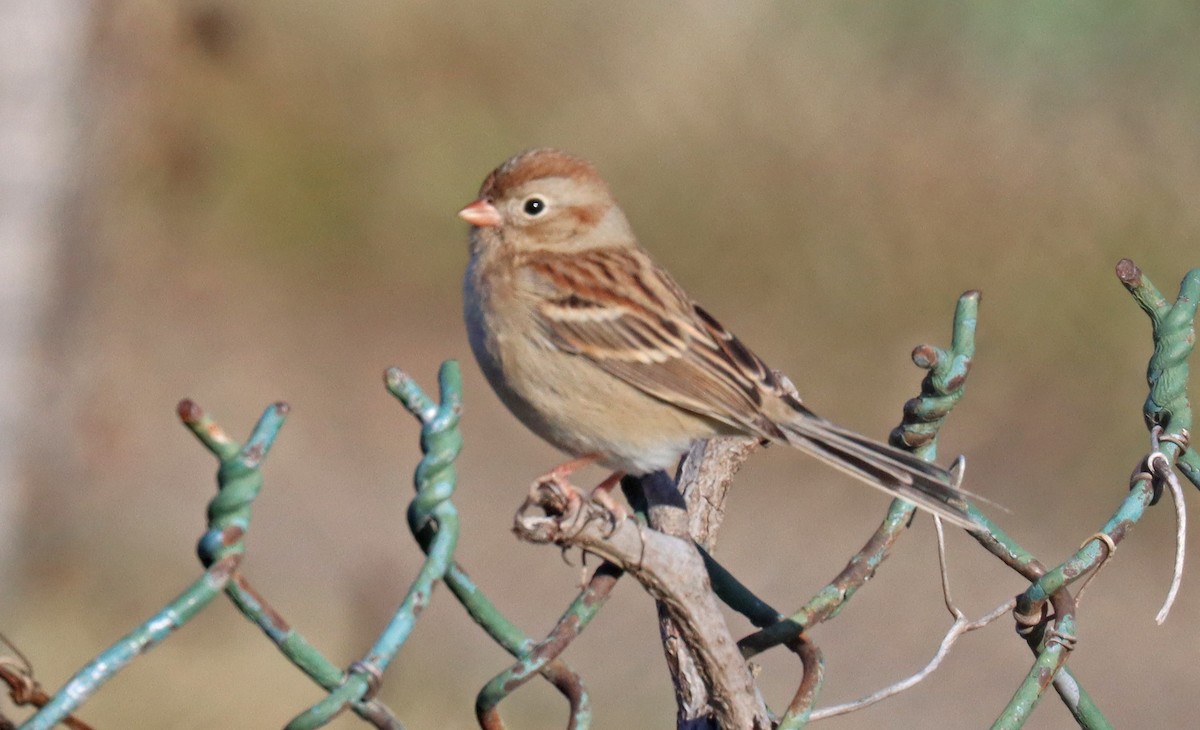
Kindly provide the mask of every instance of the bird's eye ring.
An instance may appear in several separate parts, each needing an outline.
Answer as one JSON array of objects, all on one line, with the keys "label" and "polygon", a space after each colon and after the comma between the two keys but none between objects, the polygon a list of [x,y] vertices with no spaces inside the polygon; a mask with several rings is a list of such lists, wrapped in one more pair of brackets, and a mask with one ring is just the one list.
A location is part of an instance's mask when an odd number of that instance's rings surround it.
[{"label": "bird's eye ring", "polygon": [[546,208],[546,203],[542,198],[534,196],[525,200],[522,208],[525,214],[532,217],[540,215]]}]

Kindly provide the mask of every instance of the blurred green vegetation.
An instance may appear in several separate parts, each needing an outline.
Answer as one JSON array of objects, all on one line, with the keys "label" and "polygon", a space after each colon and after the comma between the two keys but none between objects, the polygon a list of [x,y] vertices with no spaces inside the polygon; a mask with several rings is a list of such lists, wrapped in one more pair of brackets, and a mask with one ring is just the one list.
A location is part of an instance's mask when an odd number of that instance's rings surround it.
[{"label": "blurred green vegetation", "polygon": [[[920,341],[947,342],[955,296],[969,287],[984,291],[977,362],[964,403],[949,421],[943,455],[969,455],[968,487],[1011,509],[998,521],[1049,562],[1074,549],[1114,508],[1146,443],[1140,416],[1149,326],[1111,274],[1117,258],[1131,256],[1167,292],[1200,260],[1200,56],[1195,52],[1200,6],[1186,2],[936,3],[508,3],[114,0],[96,5],[80,96],[79,193],[65,211],[61,287],[44,331],[44,409],[30,430],[31,499],[21,589],[0,596],[5,626],[52,686],[171,596],[199,570],[191,554],[211,485],[211,463],[172,420],[175,401],[191,395],[239,435],[267,402],[282,397],[296,406],[268,468],[245,569],[279,609],[329,655],[350,661],[382,626],[419,562],[402,522],[417,432],[379,386],[378,373],[396,363],[431,385],[441,358],[469,358],[458,316],[466,227],[453,216],[492,167],[520,148],[554,144],[591,158],[609,181],[643,241],[685,286],[774,365],[790,373],[815,409],[864,432],[885,435],[920,378],[906,355]],[[1117,726],[1170,726],[1193,716],[1200,593],[1190,578],[1166,628],[1151,625],[1169,576],[1171,517],[1160,509],[1092,586],[1082,610],[1077,675]],[[101,727],[275,727],[318,695],[230,610],[215,609],[100,693],[81,714]],[[772,449],[743,473],[720,556],[778,606],[794,605],[837,571],[885,511],[885,501],[795,457]],[[514,542],[507,526],[529,480],[553,462],[553,452],[514,426],[469,362],[462,481],[463,563],[531,635],[549,628],[578,579],[557,557]],[[910,605],[935,576],[928,538],[918,534],[819,639],[829,662],[828,700],[846,699],[903,676],[925,661],[943,631],[938,606]],[[507,661],[440,593],[388,678],[383,696],[411,727],[470,728],[472,694]],[[591,682],[600,727],[670,727],[673,710],[648,599],[625,586],[569,657]],[[912,693],[829,727],[978,726],[991,720],[1023,675],[1030,657],[1001,626],[960,645],[949,666]],[[955,592],[974,610],[988,609],[1021,586],[964,540],[951,561],[969,574]],[[562,727],[564,707],[549,689],[529,687],[504,708],[516,727]],[[781,704],[799,677],[787,658],[767,658],[767,691]],[[1030,727],[1066,727],[1070,718],[1050,700]],[[894,615],[921,624],[897,637]]]}]

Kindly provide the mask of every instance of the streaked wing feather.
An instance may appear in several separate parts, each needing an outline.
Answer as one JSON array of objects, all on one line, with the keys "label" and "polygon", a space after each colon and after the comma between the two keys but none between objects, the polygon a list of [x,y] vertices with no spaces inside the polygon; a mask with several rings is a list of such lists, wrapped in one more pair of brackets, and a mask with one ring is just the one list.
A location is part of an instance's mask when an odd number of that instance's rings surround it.
[{"label": "streaked wing feather", "polygon": [[[541,252],[523,263],[537,279],[543,297],[538,312],[545,335],[561,349],[587,357],[607,372],[661,400],[769,438],[783,438],[777,427],[760,413],[763,387],[778,387],[769,369],[710,316],[690,301],[674,281],[639,251],[631,249],[599,249],[562,256]],[[632,286],[622,287],[610,284],[614,272],[636,271]]]}]

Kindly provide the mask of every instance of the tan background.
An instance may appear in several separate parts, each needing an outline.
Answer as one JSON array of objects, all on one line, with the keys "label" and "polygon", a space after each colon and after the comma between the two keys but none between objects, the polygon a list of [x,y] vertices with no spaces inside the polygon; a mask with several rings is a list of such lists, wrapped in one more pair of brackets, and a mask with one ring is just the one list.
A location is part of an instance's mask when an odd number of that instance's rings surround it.
[{"label": "tan background", "polygon": [[[285,398],[295,409],[268,461],[244,570],[283,614],[336,662],[346,665],[372,641],[411,580],[421,558],[402,521],[417,453],[415,423],[382,389],[381,370],[399,364],[432,389],[441,359],[469,357],[458,314],[466,228],[454,215],[493,165],[526,146],[556,144],[596,161],[647,245],[683,284],[769,361],[791,374],[816,410],[882,438],[921,378],[907,354],[919,342],[947,343],[955,296],[969,287],[983,290],[977,366],[943,443],[943,456],[969,455],[968,487],[1011,509],[997,518],[1024,546],[1058,563],[1113,512],[1147,443],[1140,417],[1149,324],[1111,273],[1117,258],[1131,256],[1172,296],[1187,268],[1200,265],[1200,57],[1193,51],[1200,14],[1190,3],[986,4],[707,3],[651,10],[636,2],[472,4],[404,2],[109,2],[93,4],[78,103],[77,192],[64,206],[53,310],[41,326],[40,399],[26,433],[29,490],[19,550],[7,560],[17,579],[0,597],[0,625],[35,661],[39,678],[52,688],[198,575],[193,549],[213,487],[213,461],[174,418],[176,400],[191,395],[241,439],[269,401]],[[1080,646],[1070,665],[1117,727],[1174,727],[1197,715],[1200,583],[1194,566],[1167,626],[1152,623],[1170,577],[1173,517],[1165,507],[1152,511],[1089,590],[1080,610]],[[278,727],[321,695],[222,600],[164,645],[136,662],[88,703],[81,715],[101,728]],[[838,571],[883,515],[885,500],[798,456],[775,449],[756,458],[739,479],[718,556],[777,608],[796,607]],[[580,577],[551,550],[517,544],[508,527],[527,483],[557,458],[506,414],[466,360],[466,412],[458,505],[463,518],[460,560],[512,619],[534,636],[547,631]],[[893,559],[837,620],[815,633],[828,661],[824,703],[850,699],[917,670],[945,630],[928,521],[923,518]],[[471,728],[473,693],[507,662],[442,589],[389,673],[383,696],[410,728]],[[566,657],[590,683],[598,728],[672,727],[673,707],[648,598],[629,581]],[[993,721],[1032,660],[1005,620],[963,641],[943,670],[903,697],[822,727],[981,727]],[[958,535],[951,553],[959,601],[977,615],[1021,589],[1018,578]],[[566,703],[536,683],[502,705],[514,728],[562,728]],[[764,660],[767,698],[782,708],[799,678],[795,661],[774,654]],[[1027,727],[1071,727],[1069,715],[1051,697]]]}]

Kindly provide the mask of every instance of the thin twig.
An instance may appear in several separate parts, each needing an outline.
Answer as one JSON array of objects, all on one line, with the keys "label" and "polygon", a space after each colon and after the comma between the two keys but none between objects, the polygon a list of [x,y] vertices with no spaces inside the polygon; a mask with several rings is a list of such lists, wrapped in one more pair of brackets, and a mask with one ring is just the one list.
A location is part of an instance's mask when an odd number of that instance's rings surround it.
[{"label": "thin twig", "polygon": [[935,515],[934,521],[937,538],[938,557],[945,607],[956,620],[963,617],[963,613],[954,604],[950,589],[948,567],[945,545],[944,527],[941,518]]},{"label": "thin twig", "polygon": [[955,620],[940,644],[937,652],[927,665],[918,672],[905,679],[858,700],[817,710],[812,713],[811,720],[817,720],[844,714],[859,710],[900,693],[919,683],[939,667],[953,646],[962,635],[983,627],[1009,613],[1015,605],[1015,599],[1011,599],[975,621],[969,621],[961,615]]},{"label": "thin twig", "polygon": [[[34,672],[32,663],[16,644],[9,640],[4,634],[0,632],[0,643],[12,651],[13,656],[0,655],[0,680],[9,685],[11,701],[18,706],[29,705],[40,709],[50,702],[51,697],[34,678]],[[60,722],[72,730],[92,730],[90,725],[68,713]],[[0,716],[0,723],[7,721]]]},{"label": "thin twig", "polygon": [[941,520],[935,517],[938,554],[944,602],[948,611],[955,619],[941,642],[935,655],[923,669],[907,678],[855,701],[821,709],[812,713],[811,719],[816,720],[857,711],[902,692],[916,685],[938,668],[960,636],[987,625],[1012,610],[1015,605],[1015,597],[974,622],[968,620],[963,612],[955,605],[951,594],[943,527]]},{"label": "thin twig", "polygon": [[1160,451],[1154,451],[1147,460],[1147,465],[1157,477],[1166,483],[1174,504],[1176,516],[1176,546],[1173,576],[1165,602],[1156,617],[1156,623],[1161,625],[1165,622],[1176,599],[1182,580],[1185,560],[1186,526],[1187,522],[1185,501],[1182,488],[1166,456]]}]

